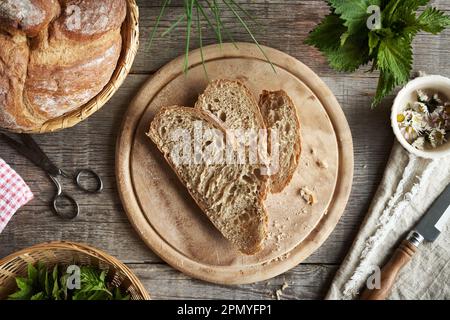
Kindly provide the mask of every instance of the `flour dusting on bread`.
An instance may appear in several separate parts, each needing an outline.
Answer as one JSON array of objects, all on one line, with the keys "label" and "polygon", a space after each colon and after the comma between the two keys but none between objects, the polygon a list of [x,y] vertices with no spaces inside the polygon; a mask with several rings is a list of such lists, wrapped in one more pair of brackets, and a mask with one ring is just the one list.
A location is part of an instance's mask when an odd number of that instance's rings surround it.
[{"label": "flour dusting on bread", "polygon": [[65,21],[65,25],[68,31],[78,31],[84,34],[90,35],[98,33],[99,31],[103,31],[107,26],[109,22],[108,11],[108,7],[105,3],[99,2],[92,7],[87,10],[81,11],[78,6],[74,5],[68,6],[65,11],[67,17]]},{"label": "flour dusting on bread", "polygon": [[44,21],[45,16],[41,9],[32,3],[31,0],[2,0],[0,3],[0,11],[1,15],[6,17],[12,20],[20,21],[20,24],[25,27],[29,27],[38,25]]},{"label": "flour dusting on bread", "polygon": [[105,61],[111,58],[117,54],[117,50],[118,48],[114,45],[107,50],[99,56],[89,61],[85,62],[82,66],[82,67],[87,68],[95,68],[105,63]]},{"label": "flour dusting on bread", "polygon": [[123,0],[91,1],[86,1],[70,0],[66,2],[64,13],[62,20],[62,24],[66,30],[72,33],[88,37],[97,35],[116,28],[120,26],[117,22],[124,19],[126,12],[126,6]]},{"label": "flour dusting on bread", "polygon": [[[14,127],[18,126],[17,122],[16,122],[14,117],[12,116],[7,112],[4,112],[0,113],[0,122],[5,123],[7,127]],[[6,93],[2,93],[0,89],[0,109],[5,104],[6,98]]]},{"label": "flour dusting on bread", "polygon": [[81,92],[75,92],[71,94],[67,94],[63,96],[41,95],[37,94],[33,96],[32,100],[32,104],[41,106],[41,111],[42,111],[53,117],[58,117],[62,115],[68,111],[73,109],[75,106],[84,104],[90,101],[94,95],[98,93],[96,90],[88,90]]}]

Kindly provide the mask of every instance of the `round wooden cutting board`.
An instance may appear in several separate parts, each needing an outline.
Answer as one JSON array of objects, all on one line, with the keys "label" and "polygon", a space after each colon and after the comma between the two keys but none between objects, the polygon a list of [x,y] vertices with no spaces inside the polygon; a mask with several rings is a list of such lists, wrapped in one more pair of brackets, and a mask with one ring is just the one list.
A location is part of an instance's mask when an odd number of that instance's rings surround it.
[{"label": "round wooden cutting board", "polygon": [[[350,129],[341,108],[332,93],[317,75],[299,61],[279,51],[269,48],[263,48],[274,66],[276,73],[257,47],[253,44],[239,43],[237,48],[231,44],[206,47],[203,51],[208,78],[204,74],[200,50],[194,51],[189,56],[191,65],[187,76],[182,72],[184,57],[180,57],[164,67],[146,83],[131,104],[123,122],[117,145],[116,164],[119,192],[125,209],[132,224],[148,246],[170,265],[193,277],[216,283],[227,284],[241,284],[265,280],[289,270],[305,259],[324,242],[336,225],[344,211],[351,189],[353,174],[353,147]],[[263,250],[254,256],[245,256],[232,247],[199,209],[150,139],[146,135],[151,121],[161,107],[174,105],[193,106],[208,84],[208,79],[237,79],[247,85],[256,97],[264,90],[284,90],[290,95],[297,107],[302,126],[302,150],[301,161],[291,182],[282,193],[268,196],[265,203],[269,216],[269,232]],[[302,195],[302,190],[312,192],[317,202],[309,205]]]}]

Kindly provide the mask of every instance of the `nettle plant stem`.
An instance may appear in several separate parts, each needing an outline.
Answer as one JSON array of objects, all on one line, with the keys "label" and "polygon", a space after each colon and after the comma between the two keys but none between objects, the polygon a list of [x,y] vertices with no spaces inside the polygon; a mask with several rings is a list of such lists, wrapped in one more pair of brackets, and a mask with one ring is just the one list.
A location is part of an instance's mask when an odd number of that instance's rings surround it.
[{"label": "nettle plant stem", "polygon": [[[222,18],[224,9],[230,12],[245,30],[270,64],[275,73],[275,68],[266,53],[257,40],[252,31],[249,21],[258,25],[258,21],[244,8],[234,0],[183,0],[184,11],[160,36],[165,37],[179,27],[184,27],[186,31],[186,37],[184,71],[187,74],[189,67],[189,53],[192,41],[194,28],[197,28],[198,40],[201,56],[206,76],[207,74],[203,49],[203,38],[202,26],[205,22],[214,33],[220,46],[223,44],[224,36],[238,48],[233,36],[224,23]],[[157,17],[151,33],[147,51],[151,49],[159,30],[162,19],[170,8],[171,0],[162,0],[161,5],[161,9]]]}]

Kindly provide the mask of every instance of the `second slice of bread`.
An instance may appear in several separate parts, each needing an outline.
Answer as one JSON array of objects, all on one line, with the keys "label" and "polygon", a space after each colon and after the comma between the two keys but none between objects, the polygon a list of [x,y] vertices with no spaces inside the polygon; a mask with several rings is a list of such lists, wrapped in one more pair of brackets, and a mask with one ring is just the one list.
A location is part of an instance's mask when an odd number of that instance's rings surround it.
[{"label": "second slice of bread", "polygon": [[265,90],[261,95],[259,105],[267,127],[269,131],[276,130],[277,142],[271,140],[272,135],[268,134],[269,140],[269,151],[274,143],[278,144],[278,168],[277,173],[270,177],[270,191],[273,193],[279,193],[289,184],[298,166],[301,150],[301,133],[300,122],[296,108],[293,102],[284,90],[270,92]]},{"label": "second slice of bread", "polygon": [[[174,141],[172,134],[175,130],[183,130],[193,137],[196,123],[201,122],[203,129],[217,130],[225,136],[225,129],[204,111],[192,108],[174,106],[162,109],[153,119],[148,135],[156,145],[199,206],[205,213],[218,230],[242,252],[246,254],[254,254],[260,250],[267,233],[268,216],[263,203],[267,187],[267,183],[258,177],[258,166],[247,164],[209,164],[201,162],[196,165],[193,161],[189,163],[183,163],[177,160],[173,151],[176,150],[178,141]],[[202,140],[201,150],[205,150],[217,141]]]}]

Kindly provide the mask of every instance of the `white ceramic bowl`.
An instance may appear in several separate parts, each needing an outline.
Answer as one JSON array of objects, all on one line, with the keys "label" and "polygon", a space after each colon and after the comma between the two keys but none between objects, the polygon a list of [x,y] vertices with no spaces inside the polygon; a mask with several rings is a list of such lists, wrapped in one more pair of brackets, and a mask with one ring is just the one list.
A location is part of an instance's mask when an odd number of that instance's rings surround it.
[{"label": "white ceramic bowl", "polygon": [[391,121],[392,126],[395,136],[405,149],[414,154],[420,157],[431,159],[436,159],[450,155],[450,142],[445,143],[445,144],[434,149],[424,150],[419,150],[412,146],[404,137],[400,131],[397,120],[397,115],[405,109],[409,102],[417,101],[416,91],[420,89],[434,92],[438,92],[444,96],[450,101],[450,79],[442,76],[434,75],[428,75],[430,76],[419,77],[409,82],[398,94],[395,100],[392,108]]}]

